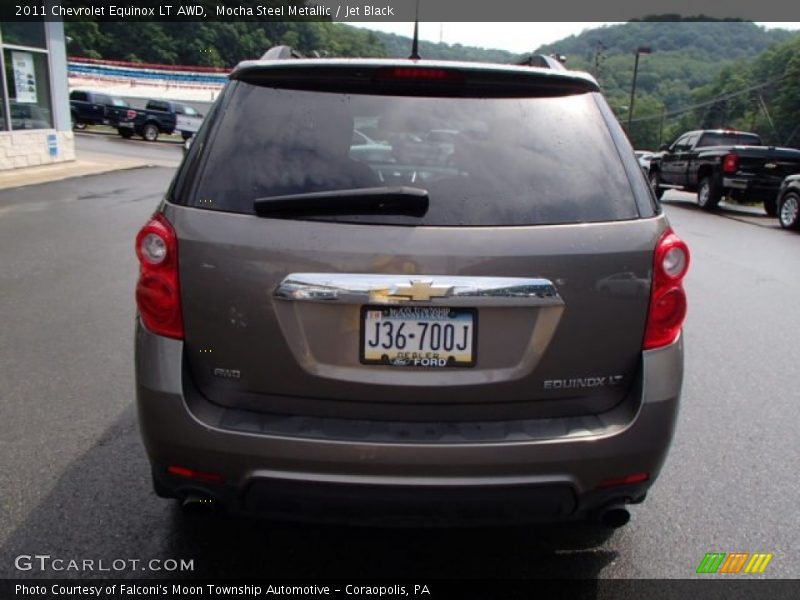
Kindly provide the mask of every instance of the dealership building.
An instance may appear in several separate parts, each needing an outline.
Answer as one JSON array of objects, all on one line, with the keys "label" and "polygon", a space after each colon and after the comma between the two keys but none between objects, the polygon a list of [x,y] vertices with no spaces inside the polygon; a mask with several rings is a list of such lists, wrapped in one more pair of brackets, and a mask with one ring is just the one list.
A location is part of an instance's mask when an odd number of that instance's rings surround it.
[{"label": "dealership building", "polygon": [[0,22],[0,72],[5,74],[0,99],[0,171],[74,160],[75,154],[68,94],[67,61],[63,22]]}]

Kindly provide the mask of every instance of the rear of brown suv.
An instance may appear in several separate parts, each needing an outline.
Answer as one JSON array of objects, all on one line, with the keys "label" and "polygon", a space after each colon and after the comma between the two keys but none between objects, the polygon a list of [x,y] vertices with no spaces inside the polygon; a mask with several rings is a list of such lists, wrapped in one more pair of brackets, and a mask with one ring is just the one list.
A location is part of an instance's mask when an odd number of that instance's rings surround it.
[{"label": "rear of brown suv", "polygon": [[[623,505],[640,501],[659,473],[671,440],[679,402],[683,361],[681,330],[687,304],[681,282],[688,266],[688,250],[670,229],[617,122],[589,75],[535,68],[421,61],[275,60],[239,64],[185,158],[161,207],[136,238],[139,260],[136,372],[140,423],[158,495],[249,514],[382,523],[568,520],[598,515],[615,525],[628,519]],[[432,141],[431,131],[448,131],[447,143]]]}]

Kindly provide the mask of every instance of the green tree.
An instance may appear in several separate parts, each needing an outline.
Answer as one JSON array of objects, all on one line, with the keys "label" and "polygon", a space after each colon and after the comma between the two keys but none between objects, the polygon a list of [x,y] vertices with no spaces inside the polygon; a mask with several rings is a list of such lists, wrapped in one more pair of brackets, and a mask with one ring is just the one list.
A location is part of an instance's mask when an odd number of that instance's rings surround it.
[{"label": "green tree", "polygon": [[800,88],[800,44],[793,44],[797,51],[787,62],[783,77],[773,102],[774,119],[778,133],[780,143],[800,146],[800,93],[797,92]]}]

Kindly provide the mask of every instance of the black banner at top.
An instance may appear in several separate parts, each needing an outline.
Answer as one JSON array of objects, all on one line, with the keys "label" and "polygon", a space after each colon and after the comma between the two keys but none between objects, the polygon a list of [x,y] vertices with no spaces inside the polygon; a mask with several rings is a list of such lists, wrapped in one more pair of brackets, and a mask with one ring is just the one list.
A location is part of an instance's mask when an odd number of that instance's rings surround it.
[{"label": "black banner at top", "polygon": [[[293,21],[380,22],[385,21],[409,22],[415,20],[417,0],[3,0],[0,4],[0,21],[36,21],[43,20],[136,22],[141,21]],[[420,0],[418,17],[421,22],[471,22],[624,21],[668,13],[676,19],[690,17],[722,19],[736,19],[764,22],[800,20],[800,9],[796,3],[779,0],[762,0],[756,3],[749,0],[636,0],[605,0],[601,2],[587,2],[583,0],[560,0],[556,2],[531,2],[515,0]]]}]

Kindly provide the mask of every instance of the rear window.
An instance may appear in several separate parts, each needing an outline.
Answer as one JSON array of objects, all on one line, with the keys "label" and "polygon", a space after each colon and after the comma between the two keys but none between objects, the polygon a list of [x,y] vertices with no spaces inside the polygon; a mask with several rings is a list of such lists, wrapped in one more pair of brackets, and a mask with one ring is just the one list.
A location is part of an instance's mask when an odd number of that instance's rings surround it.
[{"label": "rear window", "polygon": [[623,165],[593,94],[538,98],[423,97],[335,93],[271,88],[237,81],[203,157],[204,166],[188,204],[208,209],[253,214],[253,201],[263,197],[368,187],[411,186],[428,190],[429,208],[423,217],[380,215],[314,217],[320,220],[441,226],[524,225],[626,220],[639,217],[635,199]]},{"label": "rear window", "polygon": [[725,145],[745,145],[758,146],[762,145],[761,139],[756,134],[715,132],[709,132],[702,135],[696,147],[720,146]]},{"label": "rear window", "polygon": [[169,106],[166,102],[158,101],[149,101],[146,106],[147,110],[164,111],[169,111]]}]

